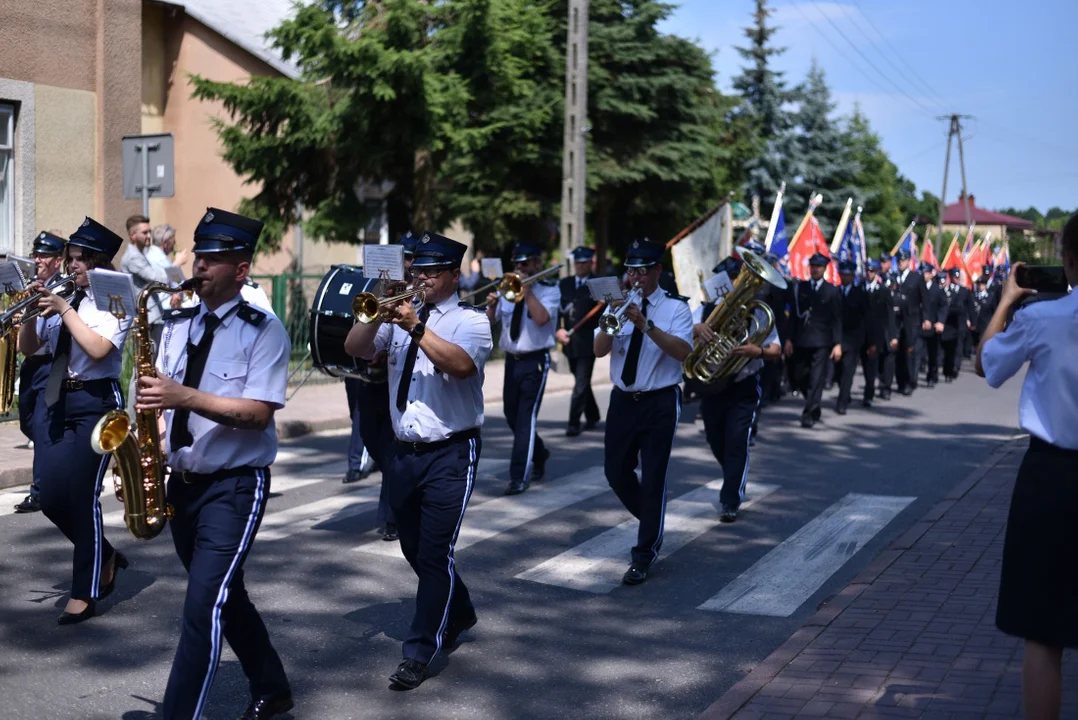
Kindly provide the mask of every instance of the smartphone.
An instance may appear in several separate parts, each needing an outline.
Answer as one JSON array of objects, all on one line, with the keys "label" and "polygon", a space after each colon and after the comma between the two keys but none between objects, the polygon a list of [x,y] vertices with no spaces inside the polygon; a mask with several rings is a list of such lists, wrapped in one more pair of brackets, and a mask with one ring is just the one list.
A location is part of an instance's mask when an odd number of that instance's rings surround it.
[{"label": "smartphone", "polygon": [[1020,287],[1034,289],[1041,293],[1067,293],[1069,286],[1063,266],[1024,265],[1016,268],[1016,282]]}]

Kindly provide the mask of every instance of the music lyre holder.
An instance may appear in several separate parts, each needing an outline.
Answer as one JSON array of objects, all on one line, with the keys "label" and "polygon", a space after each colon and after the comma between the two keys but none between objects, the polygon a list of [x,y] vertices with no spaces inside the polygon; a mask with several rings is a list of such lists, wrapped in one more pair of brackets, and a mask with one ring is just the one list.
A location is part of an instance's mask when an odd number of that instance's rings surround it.
[{"label": "music lyre holder", "polygon": [[109,311],[113,316],[119,320],[126,319],[127,315],[126,308],[121,295],[109,294]]}]

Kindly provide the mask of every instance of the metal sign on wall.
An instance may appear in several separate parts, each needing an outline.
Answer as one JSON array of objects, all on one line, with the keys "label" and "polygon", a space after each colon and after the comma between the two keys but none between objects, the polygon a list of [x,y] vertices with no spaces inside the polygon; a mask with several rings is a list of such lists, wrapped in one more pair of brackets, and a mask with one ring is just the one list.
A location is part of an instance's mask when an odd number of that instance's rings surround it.
[{"label": "metal sign on wall", "polygon": [[122,138],[123,193],[124,199],[143,199],[143,214],[148,214],[148,201],[150,197],[161,198],[175,196],[174,157],[174,139],[171,133],[127,136]]}]

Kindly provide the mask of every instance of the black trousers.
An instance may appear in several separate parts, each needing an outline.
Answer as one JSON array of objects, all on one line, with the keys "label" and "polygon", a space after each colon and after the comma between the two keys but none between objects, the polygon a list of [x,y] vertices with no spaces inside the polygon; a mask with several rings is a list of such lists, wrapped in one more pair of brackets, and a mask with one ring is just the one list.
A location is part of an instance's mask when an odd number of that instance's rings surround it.
[{"label": "black trousers", "polygon": [[111,459],[110,455],[99,455],[91,448],[90,439],[95,425],[106,413],[124,405],[117,380],[89,381],[83,390],[63,391],[53,408],[46,407],[44,391],[38,394],[35,414],[35,444],[33,472],[39,483],[41,511],[73,544],[71,597],[84,600],[95,599],[100,596],[102,569],[114,553],[104,534],[99,496],[104,476]]},{"label": "black trousers", "polygon": [[549,354],[547,350],[517,356],[507,355],[505,360],[503,394],[503,408],[507,423],[514,435],[510,466],[510,480],[530,482],[535,458],[545,456],[545,445],[536,431],[537,420],[549,367]]},{"label": "black trousers", "polygon": [[849,406],[851,400],[852,388],[858,366],[861,361],[861,351],[853,348],[847,350],[844,346],[842,356],[837,365],[836,373],[839,386],[839,391],[836,406],[844,409]]},{"label": "black trousers", "polygon": [[922,340],[922,348],[923,356],[926,362],[926,382],[938,382],[939,378],[940,344],[940,335],[934,331],[932,333],[923,335]]},{"label": "black trousers", "polygon": [[766,362],[760,372],[760,380],[762,395],[762,402],[777,402],[781,397],[781,386],[783,370],[783,362]]},{"label": "black trousers", "polygon": [[[38,395],[44,393],[52,363],[52,356],[47,354],[25,357],[20,369],[18,390],[19,398],[19,413],[20,431],[31,441],[35,441],[34,435],[35,429],[34,416],[37,411],[37,401]],[[39,483],[37,475],[34,473],[29,493],[33,498],[39,498]]]},{"label": "black trousers", "polygon": [[952,338],[940,340],[943,356],[943,373],[946,378],[956,378],[960,369],[961,357],[959,354],[959,346],[960,340],[957,336]]},{"label": "black trousers", "polygon": [[819,419],[827,366],[830,362],[830,349],[825,347],[817,348],[805,348],[797,347],[794,353],[794,363],[796,368],[797,384],[805,399],[805,405],[802,415],[807,416],[811,415],[815,419]]},{"label": "black trousers", "polygon": [[899,344],[895,359],[897,389],[901,392],[908,389],[913,390],[917,389],[919,371],[918,370],[919,357],[918,352],[919,332],[912,338],[908,338],[904,331],[899,338]]},{"label": "black trousers", "polygon": [[730,382],[721,392],[702,396],[700,406],[707,442],[723,470],[723,484],[720,493],[720,504],[737,509],[743,500],[749,467],[751,431],[758,414],[762,393],[761,375],[757,373],[738,382]]},{"label": "black trousers", "polygon": [[[387,468],[389,456],[392,452],[395,441],[390,410],[389,386],[387,382],[373,384],[354,379],[346,379],[345,384],[350,408],[358,415],[358,428],[361,444],[373,459],[382,473],[381,488],[377,513],[377,520],[381,523],[396,523],[387,495],[387,487],[391,480]],[[361,469],[362,463],[354,465],[350,446],[349,469]]]},{"label": "black trousers", "polygon": [[467,588],[456,569],[454,546],[474,485],[481,449],[481,440],[477,429],[428,449],[418,449],[410,443],[394,443],[394,450],[389,459],[389,467],[394,480],[389,490],[389,499],[397,518],[402,553],[418,577],[415,614],[409,631],[403,642],[403,658],[429,664],[441,648],[446,628],[451,624],[462,624],[476,616]]},{"label": "black trousers", "polygon": [[168,502],[174,507],[174,515],[169,523],[176,552],[188,573],[180,639],[169,677],[162,709],[165,720],[191,720],[203,712],[221,655],[223,637],[235,653],[248,680],[252,698],[288,691],[290,686],[280,658],[270,641],[266,626],[245,590],[243,566],[263,517],[270,486],[269,468],[240,468],[215,479],[189,482],[177,475],[170,477],[167,488]]},{"label": "black trousers", "polygon": [[[637,543],[631,550],[631,563],[643,568],[650,567],[657,557],[662,544],[666,498],[667,468],[681,409],[681,391],[679,385],[647,393],[628,393],[616,388],[612,390],[604,439],[604,470],[608,483],[627,510],[640,521]],[[641,470],[639,480],[636,473],[638,463]]]},{"label": "black trousers", "polygon": [[594,355],[576,358],[568,358],[570,370],[574,376],[574,384],[570,404],[568,426],[579,426],[582,414],[588,423],[597,423],[600,419],[600,412],[591,386],[593,369],[595,361]]},{"label": "black trousers", "polygon": [[[962,352],[962,357],[967,359],[971,358],[975,348],[974,333],[967,329],[965,330],[960,330],[961,336],[960,345]],[[962,363],[959,360],[959,365]]]},{"label": "black trousers", "polygon": [[[897,352],[889,349],[878,353],[874,366],[878,372],[879,384],[879,390],[881,394],[887,393],[888,395],[892,390],[892,386],[895,377],[895,373]],[[868,372],[866,369],[866,380],[868,376]]]},{"label": "black trousers", "polygon": [[869,346],[866,344],[860,349],[859,356],[865,383],[862,400],[870,402],[875,398],[877,377],[879,373],[880,362],[879,349],[877,347],[877,352],[871,356],[867,352]]}]

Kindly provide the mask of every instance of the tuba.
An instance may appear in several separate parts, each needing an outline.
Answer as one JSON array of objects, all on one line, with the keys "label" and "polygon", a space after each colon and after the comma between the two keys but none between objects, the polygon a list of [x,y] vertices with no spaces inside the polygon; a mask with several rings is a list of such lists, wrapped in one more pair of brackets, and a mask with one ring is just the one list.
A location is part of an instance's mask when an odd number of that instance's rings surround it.
[{"label": "tuba", "polygon": [[[92,433],[91,444],[95,452],[102,455],[112,453],[115,460],[114,481],[117,498],[123,502],[125,525],[136,539],[151,540],[163,530],[173,510],[166,502],[164,480],[165,461],[161,449],[157,412],[153,410],[135,411],[135,433],[127,411],[118,409],[109,412],[98,422]],[[134,366],[136,378],[156,376],[155,351],[151,337],[147,306],[150,298],[156,293],[174,294],[194,289],[198,280],[188,280],[175,289],[159,283],[151,283],[142,290],[137,300],[136,315],[131,332],[135,341]]]},{"label": "tuba", "polygon": [[[752,358],[733,356],[732,350],[748,342],[758,345],[764,341],[775,325],[774,313],[766,303],[753,298],[764,285],[768,283],[784,289],[787,285],[785,280],[774,268],[755,253],[743,247],[738,247],[732,252],[744,262],[732,290],[723,298],[705,321],[715,333],[713,340],[696,346],[682,364],[685,377],[707,384],[723,377],[736,375]],[[757,309],[765,314],[767,320],[761,324],[754,315]]]}]

